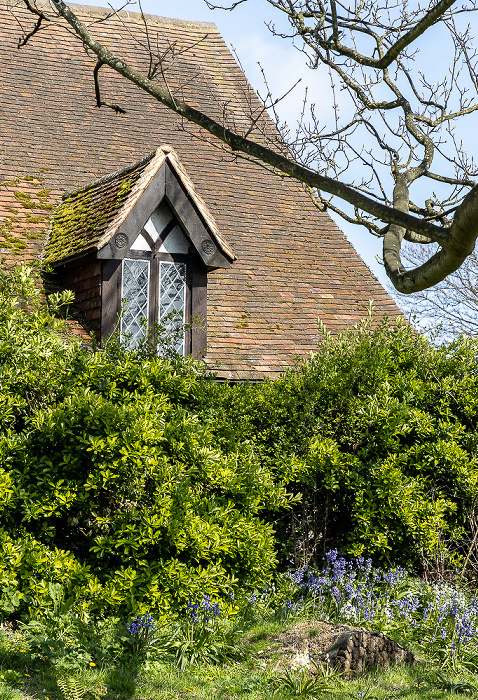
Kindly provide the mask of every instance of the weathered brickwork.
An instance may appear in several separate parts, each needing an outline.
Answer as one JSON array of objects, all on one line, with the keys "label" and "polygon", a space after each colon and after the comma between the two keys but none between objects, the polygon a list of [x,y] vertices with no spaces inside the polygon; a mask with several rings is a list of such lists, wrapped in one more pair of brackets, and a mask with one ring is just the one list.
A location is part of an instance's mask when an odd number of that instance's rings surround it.
[{"label": "weathered brickwork", "polygon": [[100,338],[101,302],[101,261],[94,260],[85,263],[79,267],[70,265],[62,269],[57,270],[57,282],[62,288],[71,289],[75,294],[75,314],[85,330],[93,331],[98,339]]}]

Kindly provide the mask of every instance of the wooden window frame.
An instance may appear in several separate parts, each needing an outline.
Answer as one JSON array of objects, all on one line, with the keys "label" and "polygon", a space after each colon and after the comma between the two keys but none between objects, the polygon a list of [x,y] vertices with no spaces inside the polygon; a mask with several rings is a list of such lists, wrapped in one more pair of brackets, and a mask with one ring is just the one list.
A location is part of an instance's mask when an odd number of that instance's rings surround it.
[{"label": "wooden window frame", "polygon": [[[148,330],[149,328],[154,336],[154,327],[159,321],[159,295],[160,273],[160,262],[184,263],[186,267],[185,313],[184,324],[188,325],[193,317],[192,310],[192,298],[193,294],[191,269],[194,265],[194,255],[188,254],[148,253],[145,251],[130,251],[124,259],[144,259],[149,260],[150,264],[149,275],[149,296],[148,319]],[[184,336],[184,356],[192,354],[192,346],[191,331],[186,329]]]},{"label": "wooden window frame", "polygon": [[[150,261],[148,328],[153,329],[158,320],[159,312],[159,270],[161,261],[186,264],[186,277],[185,324],[193,323],[185,333],[184,354],[199,358],[205,356],[207,339],[207,269],[195,251],[191,251],[187,254],[139,251],[129,250],[124,259],[145,259]],[[102,267],[102,312],[101,335],[103,339],[119,330],[120,324],[122,281],[122,260],[104,260]]]}]

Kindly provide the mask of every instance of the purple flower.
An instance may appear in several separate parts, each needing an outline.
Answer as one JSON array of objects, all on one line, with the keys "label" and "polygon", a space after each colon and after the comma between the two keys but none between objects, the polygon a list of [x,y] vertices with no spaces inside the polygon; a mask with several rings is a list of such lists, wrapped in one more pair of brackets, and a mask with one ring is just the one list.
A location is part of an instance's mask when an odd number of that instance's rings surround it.
[{"label": "purple flower", "polygon": [[131,623],[127,623],[126,626],[127,631],[131,634],[135,636],[139,636],[145,638],[148,636],[149,632],[154,632],[156,629],[153,618],[147,611],[145,614],[141,616],[139,615],[133,619]]},{"label": "purple flower", "polygon": [[332,595],[337,601],[338,602],[342,599],[342,595],[338,587],[336,586],[334,586],[331,591]]}]

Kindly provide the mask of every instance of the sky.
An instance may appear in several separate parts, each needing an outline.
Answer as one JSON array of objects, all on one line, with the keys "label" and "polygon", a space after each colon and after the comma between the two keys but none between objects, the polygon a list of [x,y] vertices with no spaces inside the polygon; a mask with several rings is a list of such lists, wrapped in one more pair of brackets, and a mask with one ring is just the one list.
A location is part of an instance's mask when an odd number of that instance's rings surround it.
[{"label": "sky", "polygon": [[[248,0],[231,11],[209,9],[204,0],[178,0],[174,3],[164,0],[142,0],[143,11],[148,14],[187,20],[196,20],[214,22],[228,45],[235,53],[250,83],[259,94],[266,94],[262,73],[266,75],[271,92],[276,97],[282,96],[300,80],[299,85],[278,104],[277,109],[281,121],[285,121],[292,127],[300,115],[305,90],[307,86],[309,100],[315,104],[317,116],[325,118],[332,115],[332,93],[327,73],[308,69],[306,65],[306,57],[289,41],[274,36],[266,25],[272,22],[280,29],[287,30],[287,24],[283,14],[276,10],[265,0]],[[392,291],[381,262],[381,241],[360,227],[348,223],[338,217],[334,217],[342,230],[365,262],[387,289]],[[447,66],[439,67],[440,54],[433,45],[432,58],[438,68],[438,76]],[[106,0],[87,0],[84,4],[106,6]],[[127,9],[138,9],[132,1]],[[122,6],[115,0],[112,4],[117,8]],[[226,5],[228,0],[216,0]]]}]

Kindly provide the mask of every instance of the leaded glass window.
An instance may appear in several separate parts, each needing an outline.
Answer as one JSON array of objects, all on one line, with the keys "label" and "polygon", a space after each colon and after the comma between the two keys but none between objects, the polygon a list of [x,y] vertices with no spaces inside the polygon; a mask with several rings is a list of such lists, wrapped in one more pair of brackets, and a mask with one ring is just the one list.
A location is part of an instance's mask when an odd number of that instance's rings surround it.
[{"label": "leaded glass window", "polygon": [[121,336],[128,341],[130,348],[136,347],[139,341],[147,335],[148,308],[149,302],[149,261],[137,259],[123,259],[122,290],[121,298],[125,300],[121,325]]},{"label": "leaded glass window", "polygon": [[159,307],[159,322],[162,330],[169,340],[169,344],[179,355],[184,355],[184,332],[185,312],[186,290],[186,265],[183,263],[164,262],[160,261]]}]

